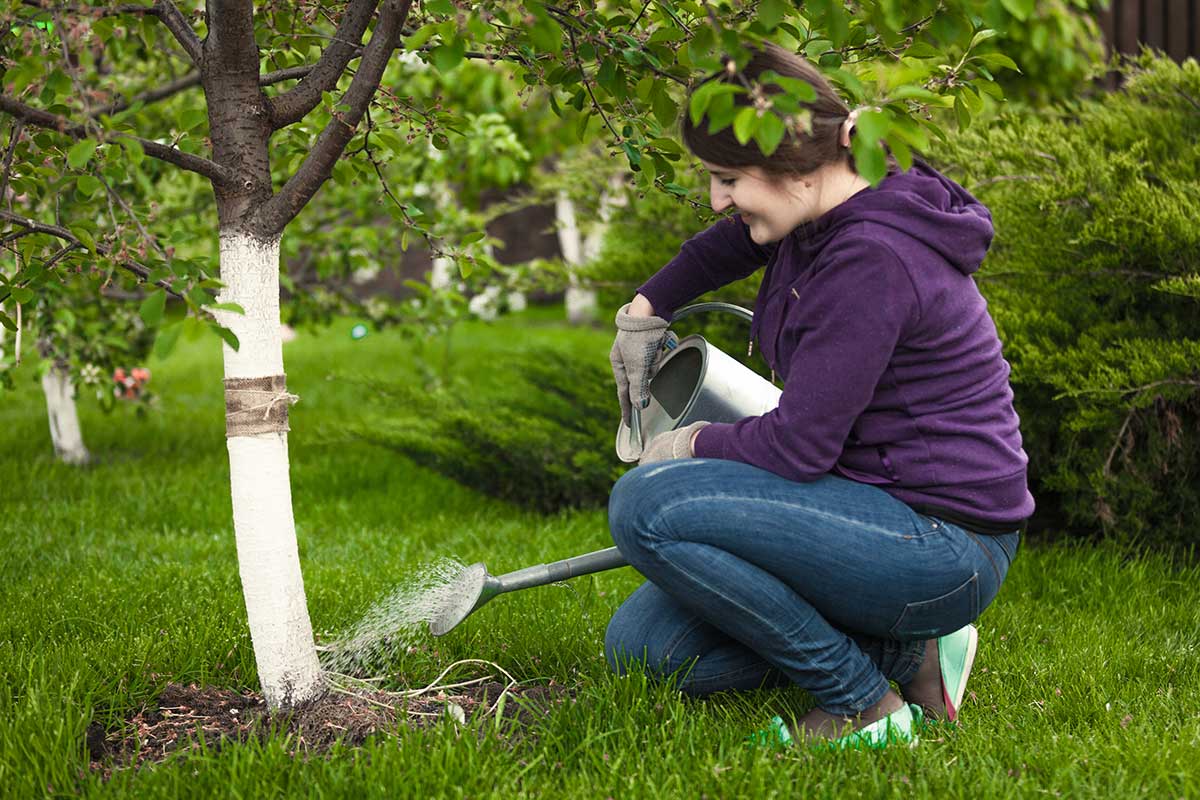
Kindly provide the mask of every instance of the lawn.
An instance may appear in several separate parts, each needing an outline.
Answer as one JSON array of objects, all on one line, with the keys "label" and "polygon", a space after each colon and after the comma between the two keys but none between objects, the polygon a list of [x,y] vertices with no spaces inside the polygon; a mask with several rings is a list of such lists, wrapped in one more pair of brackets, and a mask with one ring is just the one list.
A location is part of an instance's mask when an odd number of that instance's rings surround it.
[{"label": "lawn", "polygon": [[[82,402],[83,434],[98,463],[80,470],[53,460],[40,393],[24,367],[16,393],[0,396],[0,700],[0,795],[239,796],[756,797],[781,796],[1200,797],[1200,567],[1173,565],[1161,556],[1132,556],[1114,547],[1024,544],[998,600],[980,619],[980,650],[960,728],[930,733],[914,750],[826,755],[748,751],[742,739],[782,705],[803,706],[799,690],[688,701],[637,676],[617,680],[607,669],[601,648],[607,618],[640,580],[629,568],[498,598],[443,639],[418,639],[388,666],[389,686],[424,686],[457,658],[492,661],[526,684],[563,684],[572,695],[515,740],[482,720],[469,720],[465,731],[450,720],[299,758],[287,736],[205,750],[105,780],[89,772],[84,733],[93,722],[113,727],[173,681],[249,690],[257,685],[235,560],[223,432],[219,350],[211,341],[185,343],[167,363],[150,363],[160,406],[143,419],[124,407],[107,416]],[[345,432],[349,421],[371,420],[390,411],[362,387],[367,380],[419,374],[412,342],[391,331],[352,341],[347,320],[323,331],[306,332],[284,348],[290,388],[302,398],[291,414],[291,487],[313,628],[327,636],[345,628],[424,563],[449,555],[505,571],[610,545],[603,510],[538,515],[483,496]],[[471,379],[471,391],[501,397],[509,383],[506,354],[532,343],[552,344],[603,365],[611,338],[607,331],[566,329],[545,309],[500,324],[466,323],[454,332],[450,353],[454,373]]]}]

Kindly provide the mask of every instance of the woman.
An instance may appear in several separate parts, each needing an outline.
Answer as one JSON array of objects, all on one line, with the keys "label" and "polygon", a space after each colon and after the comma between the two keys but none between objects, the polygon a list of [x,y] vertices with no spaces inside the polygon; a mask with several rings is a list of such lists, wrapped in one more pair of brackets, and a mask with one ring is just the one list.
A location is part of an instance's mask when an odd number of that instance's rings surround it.
[{"label": "woman", "polygon": [[732,424],[698,422],[649,441],[639,464],[615,485],[609,506],[612,535],[623,556],[648,579],[617,611],[608,628],[605,653],[618,672],[637,662],[691,694],[792,683],[809,691],[818,705],[790,726],[775,717],[767,738],[844,746],[882,746],[897,739],[915,744],[918,717],[956,719],[976,650],[974,621],[999,591],[1033,506],[1012,394],[997,332],[973,280],[992,237],[991,214],[966,191],[923,163],[890,174],[875,188],[855,172],[849,149],[855,117],[812,65],[780,48],[766,45],[741,73],[752,81],[765,70],[805,80],[815,87],[810,133],[787,139],[771,157],[737,142],[729,128],[715,134],[683,120],[684,141],[711,174],[711,207],[738,211],[697,235],[619,311],[612,361],[626,419],[632,404],[642,404],[673,310],[766,264],[752,332],[767,363],[786,382],[778,410]]}]

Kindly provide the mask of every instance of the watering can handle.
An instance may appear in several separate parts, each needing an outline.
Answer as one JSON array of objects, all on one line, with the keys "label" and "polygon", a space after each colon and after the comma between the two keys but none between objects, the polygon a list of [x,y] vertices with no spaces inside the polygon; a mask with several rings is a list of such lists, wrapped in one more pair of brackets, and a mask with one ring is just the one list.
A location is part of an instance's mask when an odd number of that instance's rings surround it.
[{"label": "watering can handle", "polygon": [[733,304],[721,302],[704,302],[687,306],[675,312],[673,316],[673,322],[698,313],[713,311],[720,311],[734,314],[747,322],[751,322],[754,314],[746,308]]}]

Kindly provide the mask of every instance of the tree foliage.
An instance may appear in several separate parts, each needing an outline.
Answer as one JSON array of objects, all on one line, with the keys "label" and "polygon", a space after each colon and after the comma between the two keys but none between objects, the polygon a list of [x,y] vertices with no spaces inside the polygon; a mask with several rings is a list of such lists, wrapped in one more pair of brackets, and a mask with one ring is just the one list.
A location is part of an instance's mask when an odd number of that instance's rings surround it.
[{"label": "tree foliage", "polygon": [[[868,2],[856,4],[763,2],[457,3],[447,0],[385,6],[377,19],[374,3],[264,3],[254,18],[254,38],[237,69],[256,71],[257,94],[231,98],[228,85],[203,74],[205,49],[213,47],[212,19],[236,19],[235,5],[213,4],[205,12],[164,2],[147,5],[67,5],[46,1],[10,3],[3,26],[4,88],[0,108],[10,116],[10,155],[4,172],[17,200],[61,197],[56,213],[62,224],[20,213],[18,201],[5,222],[33,233],[21,239],[27,272],[4,279],[0,299],[11,310],[12,287],[35,291],[59,268],[86,261],[110,282],[121,272],[173,295],[192,317],[222,332],[210,315],[214,300],[211,237],[197,236],[195,216],[182,212],[152,219],[160,188],[187,196],[198,213],[209,207],[201,177],[221,196],[239,197],[240,223],[263,233],[279,232],[331,175],[341,185],[372,180],[376,162],[421,158],[482,122],[439,98],[426,79],[402,73],[374,93],[363,67],[382,78],[395,49],[411,54],[448,77],[469,61],[507,64],[512,78],[587,138],[599,127],[644,188],[681,189],[674,172],[682,154],[670,134],[686,89],[699,77],[747,57],[746,47],[767,37],[809,54],[854,100],[880,108],[865,117],[857,155],[870,177],[880,178],[884,143],[903,161],[941,131],[926,113],[932,108],[952,106],[963,124],[981,108],[981,93],[998,94],[992,72],[1012,66],[1004,55],[979,50],[996,33],[977,24],[987,2]],[[768,150],[804,119],[795,105],[809,90],[797,83],[738,124],[739,132]],[[257,114],[274,131],[266,166],[253,166],[229,134],[230,125]],[[442,246],[436,219],[427,208],[398,200],[399,235],[423,235]],[[692,104],[721,126],[734,124],[720,99],[699,94]],[[504,166],[502,157],[467,147],[472,173]],[[105,183],[127,198],[110,220],[95,212],[106,200]],[[448,246],[451,254],[468,264],[476,253],[468,246]],[[163,180],[161,161],[193,175]],[[397,28],[390,38],[380,33],[385,22]],[[503,135],[475,138],[501,143]]]}]

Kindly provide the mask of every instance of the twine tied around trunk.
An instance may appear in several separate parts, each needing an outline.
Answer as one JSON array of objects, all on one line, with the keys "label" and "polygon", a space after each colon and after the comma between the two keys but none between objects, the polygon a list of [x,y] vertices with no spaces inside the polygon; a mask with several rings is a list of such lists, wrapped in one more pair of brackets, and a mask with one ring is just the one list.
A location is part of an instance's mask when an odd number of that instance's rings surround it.
[{"label": "twine tied around trunk", "polygon": [[247,436],[276,432],[286,432],[290,430],[288,423],[288,407],[298,401],[299,397],[286,390],[286,374],[254,378],[225,378],[226,437]]}]

